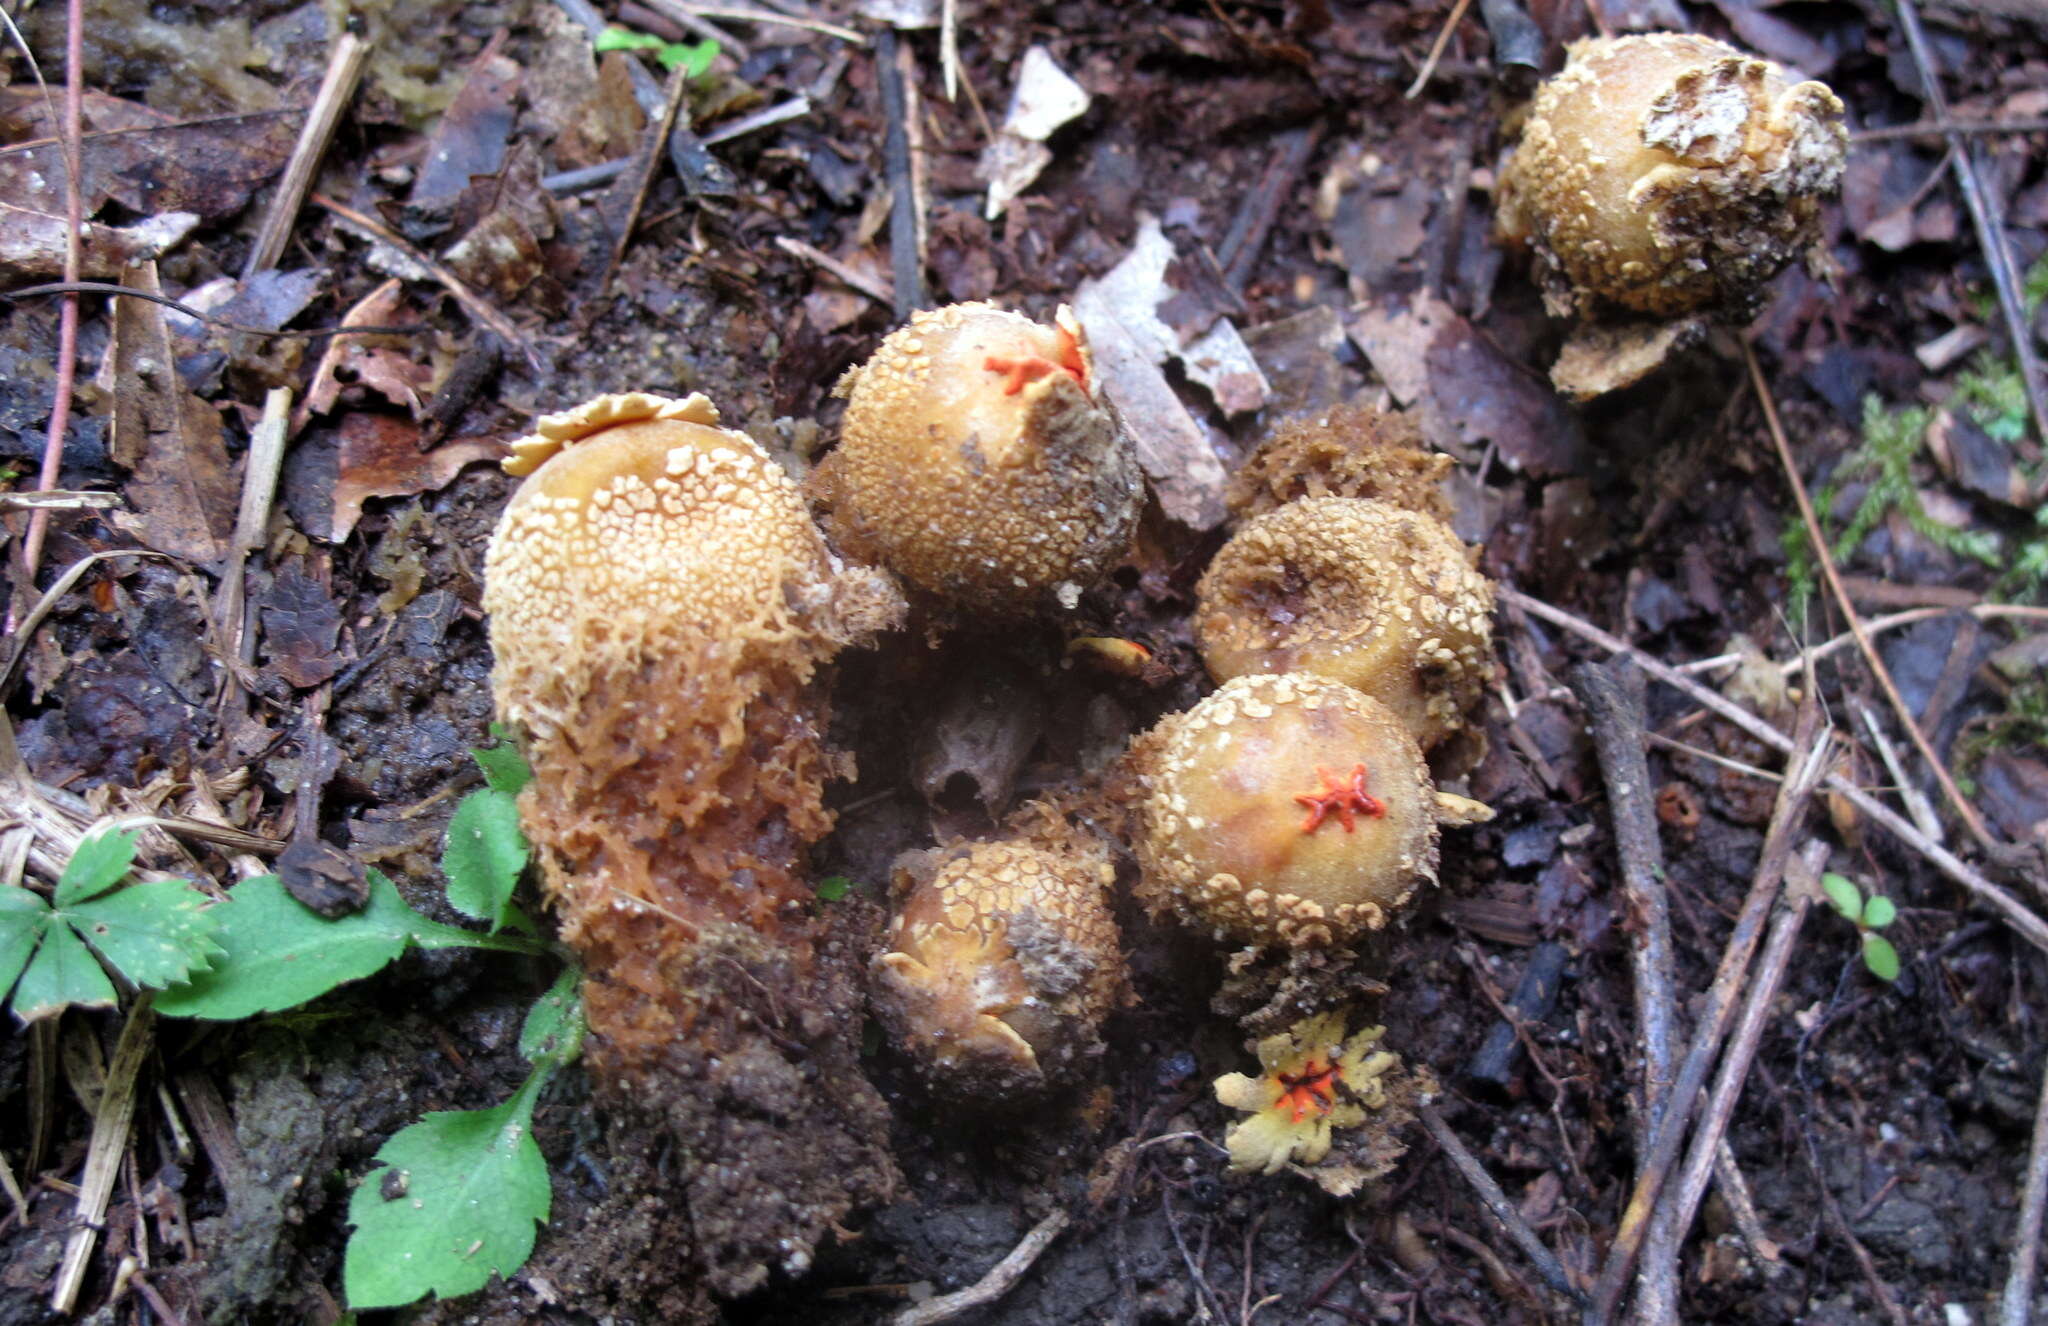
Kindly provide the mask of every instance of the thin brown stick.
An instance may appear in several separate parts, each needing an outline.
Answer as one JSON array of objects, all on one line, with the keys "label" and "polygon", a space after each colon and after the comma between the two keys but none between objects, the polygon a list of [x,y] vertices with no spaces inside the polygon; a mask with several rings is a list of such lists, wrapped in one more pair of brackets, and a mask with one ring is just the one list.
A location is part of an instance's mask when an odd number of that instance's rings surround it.
[{"label": "thin brown stick", "polygon": [[1774,399],[1752,347],[1745,341],[1743,347],[1747,366],[1784,473],[1791,488],[1813,553],[1872,673],[1910,739],[1937,779],[1946,799],[1979,844],[1996,855],[2002,846],[1993,838],[1976,809],[1964,797],[1897,688],[1844,587],[1779,418]]},{"label": "thin brown stick", "polygon": [[[1996,291],[2039,440],[2048,446],[2048,390],[2044,390],[2041,366],[2034,348],[2032,321],[2021,298],[2019,278],[2003,234],[2001,220],[1993,215],[1991,197],[1980,183],[1971,151],[1962,135],[1953,131],[1945,95],[1927,48],[1914,0],[1897,0],[1898,18],[1936,123],[1941,126],[1950,147],[1950,162],[1968,209]],[[2033,498],[2038,501],[2048,493],[2048,476],[2036,481]]]},{"label": "thin brown stick", "polygon": [[913,174],[909,133],[906,82],[897,62],[897,42],[893,30],[884,30],[876,39],[874,63],[886,123],[884,149],[886,174],[891,192],[890,235],[894,286],[893,307],[898,321],[907,321],[912,311],[925,306],[919,234],[918,202]]},{"label": "thin brown stick", "polygon": [[152,994],[145,990],[133,1003],[107,1069],[105,1085],[96,1108],[77,1203],[78,1226],[71,1233],[50,1295],[53,1311],[68,1315],[74,1308],[129,1140],[137,1100],[136,1080],[154,1048]]},{"label": "thin brown stick", "polygon": [[973,1285],[954,1293],[935,1297],[905,1310],[893,1319],[892,1326],[930,1326],[991,1303],[1006,1294],[1068,1225],[1070,1218],[1064,1210],[1057,1208],[1029,1231],[1016,1247]]},{"label": "thin brown stick", "polygon": [[[1825,785],[1925,858],[1932,865],[1988,905],[2030,943],[2048,953],[2048,924],[2018,901],[2010,892],[1989,880],[1951,852],[1926,838],[1910,822],[1842,775],[1829,772]],[[1497,587],[1498,600],[1565,629],[1605,649],[1632,657],[1650,676],[1678,690],[1765,744],[1784,752],[1791,748],[1792,740],[1760,718],[1621,639],[1584,620],[1504,584]]]},{"label": "thin brown stick", "polygon": [[1418,1111],[1426,1128],[1490,1214],[1496,1219],[1536,1269],[1549,1288],[1575,1302],[1583,1301],[1583,1295],[1575,1288],[1561,1263],[1530,1226],[1480,1162],[1464,1145],[1433,1104],[1424,1103]]},{"label": "thin brown stick", "polygon": [[[1678,1256],[1721,1152],[1726,1129],[1741,1094],[1766,1021],[1812,898],[1807,890],[1796,890],[1778,911],[1753,976],[1676,1184],[1653,1215],[1638,1281],[1637,1317],[1645,1326],[1678,1320]],[[1800,855],[1807,879],[1815,879],[1826,858],[1826,845],[1813,841]]]},{"label": "thin brown stick", "polygon": [[1752,884],[1705,997],[1695,1034],[1656,1130],[1648,1162],[1632,1191],[1583,1317],[1587,1326],[1603,1326],[1613,1316],[1645,1237],[1661,1191],[1675,1161],[1701,1091],[1730,1026],[1739,993],[1784,878],[1793,843],[1812,792],[1827,764],[1828,734],[1820,721],[1817,701],[1810,692],[1801,712],[1784,782],[1780,786]]},{"label": "thin brown stick", "polygon": [[1933,137],[1947,134],[1964,135],[1994,135],[2008,133],[2048,132],[2048,118],[2015,118],[2001,121],[1951,120],[1946,122],[1922,121],[1909,124],[1859,129],[1851,132],[1850,139],[1854,143],[1912,137]]},{"label": "thin brown stick", "polygon": [[[2048,622],[2048,607],[1991,603],[1975,603],[1967,605],[1913,608],[1866,620],[1865,631],[1873,637],[1901,627],[1939,618],[1961,610],[1980,621],[2008,618],[2030,621]],[[1803,649],[1797,656],[1776,665],[1783,674],[1790,675],[1802,671],[1809,661],[1816,663],[1856,644],[1852,633],[1844,632],[1820,644]],[[1728,653],[1692,661],[1678,666],[1677,671],[1686,674],[1705,672],[1740,663],[1742,654]]]},{"label": "thin brown stick", "polygon": [[1999,1326],[2026,1326],[2030,1319],[2043,1225],[2044,1207],[2048,1207],[2048,1076],[2044,1079],[2031,1139],[2027,1175],[2015,1231],[2012,1264],[2002,1297]]},{"label": "thin brown stick", "polygon": [[1624,892],[1632,919],[1642,930],[1629,947],[1637,1011],[1638,1046],[1641,1059],[1640,1099],[1633,1118],[1639,1179],[1648,1159],[1648,1146],[1672,1084],[1675,1047],[1679,1034],[1674,992],[1670,909],[1663,883],[1664,863],[1645,752],[1641,672],[1623,659],[1611,664],[1584,663],[1572,669],[1568,680],[1588,718],[1608,797]]},{"label": "thin brown stick", "polygon": [[786,236],[777,236],[775,242],[784,251],[817,265],[851,288],[865,295],[886,307],[892,305],[893,295],[887,287],[809,244]]},{"label": "thin brown stick", "polygon": [[[68,0],[66,39],[66,92],[62,133],[65,145],[60,155],[65,167],[66,243],[62,275],[66,282],[77,282],[81,276],[81,239],[84,221],[81,186],[82,160],[83,0]],[[51,412],[37,485],[39,492],[58,488],[75,383],[79,313],[79,297],[68,294],[60,307],[58,358]],[[50,521],[49,510],[33,510],[22,547],[25,574],[22,589],[32,591]]]},{"label": "thin brown stick", "polygon": [[1434,41],[1413,82],[1404,93],[1404,100],[1414,100],[1427,85],[1451,37],[1469,9],[1471,0],[1457,0]]},{"label": "thin brown stick", "polygon": [[370,51],[369,43],[345,31],[333,47],[323,79],[241,274],[244,281],[276,265],[289,238],[292,227],[337,124],[354,95]]},{"label": "thin brown stick", "polygon": [[542,367],[527,339],[506,316],[468,286],[447,266],[419,249],[365,213],[316,192],[310,200],[376,241],[388,245],[431,274],[463,307],[471,316],[494,332],[509,345],[518,348],[537,373]]},{"label": "thin brown stick", "polygon": [[93,281],[47,283],[0,292],[0,299],[12,301],[41,296],[68,294],[101,294],[113,297],[137,298],[166,307],[207,326],[241,335],[280,338],[315,338],[343,334],[415,335],[429,333],[432,329],[419,324],[405,325],[348,324],[325,328],[299,329],[271,329],[226,320],[157,292]]},{"label": "thin brown stick", "polygon": [[616,228],[606,267],[597,285],[600,296],[608,294],[634,234],[648,193],[662,160],[662,149],[673,129],[690,80],[687,69],[680,67],[671,72],[660,115],[648,129],[648,135],[632,163],[633,179],[625,204],[612,219]]},{"label": "thin brown stick", "polygon": [[742,61],[752,55],[752,46],[747,42],[707,21],[695,6],[688,6],[669,0],[645,0],[646,6],[657,15],[704,40],[716,42],[722,50],[729,51]]},{"label": "thin brown stick", "polygon": [[[650,5],[683,21],[682,16],[687,15],[750,23],[761,26],[779,26],[815,32],[857,45],[866,43],[861,32],[840,25],[812,18],[759,10],[741,6],[694,3],[694,0],[644,0]],[[724,40],[732,41],[729,35]]]}]

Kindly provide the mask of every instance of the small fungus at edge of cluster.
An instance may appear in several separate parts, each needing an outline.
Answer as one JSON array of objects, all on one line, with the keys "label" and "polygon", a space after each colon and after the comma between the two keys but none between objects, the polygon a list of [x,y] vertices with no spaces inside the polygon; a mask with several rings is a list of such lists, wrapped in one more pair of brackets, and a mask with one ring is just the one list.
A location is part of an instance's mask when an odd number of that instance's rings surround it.
[{"label": "small fungus at edge of cluster", "polygon": [[1235,942],[1310,947],[1343,944],[1383,925],[1422,883],[1435,881],[1440,806],[1415,739],[1385,705],[1347,686],[1307,674],[1236,677],[1186,712],[1170,715],[1136,740],[1126,758],[1142,899],[1155,913],[1167,910]]},{"label": "small fungus at edge of cluster", "polygon": [[1376,1025],[1346,1037],[1344,1011],[1338,1010],[1311,1017],[1257,1043],[1261,1072],[1257,1077],[1232,1072],[1214,1080],[1213,1091],[1221,1104],[1251,1114],[1231,1126],[1224,1139],[1232,1171],[1276,1173],[1290,1162],[1313,1166],[1331,1150],[1333,1129],[1357,1127],[1388,1102],[1384,1075],[1399,1063],[1398,1055],[1375,1048],[1385,1029]]},{"label": "small fungus at edge of cluster", "polygon": [[1101,1026],[1124,992],[1123,962],[1107,892],[1115,874],[1105,847],[1076,833],[967,844],[906,854],[896,869],[897,910],[871,971],[871,1002],[886,1029],[932,1087],[945,1096],[994,1104],[1032,1098],[1051,1085],[1076,1081],[1102,1054]]},{"label": "small fungus at edge of cluster", "polygon": [[1331,497],[1296,500],[1251,521],[1221,548],[1198,584],[1195,626],[1199,646],[1210,673],[1219,680],[1262,673],[1304,672],[1343,683],[1384,702],[1409,728],[1426,751],[1465,729],[1491,671],[1492,584],[1472,566],[1467,550],[1438,518],[1376,500]]},{"label": "small fungus at edge of cluster", "polygon": [[1247,520],[1303,498],[1336,497],[1379,499],[1449,524],[1453,511],[1441,485],[1455,464],[1449,456],[1428,449],[1419,426],[1406,414],[1350,401],[1318,412],[1293,416],[1280,422],[1231,477],[1226,501],[1236,517]]},{"label": "small fungus at edge of cluster", "polygon": [[918,312],[834,388],[848,402],[838,446],[819,466],[812,487],[827,509],[827,526],[848,554],[884,566],[920,590],[964,612],[1007,619],[1072,607],[1126,550],[1143,491],[1133,449],[1107,404],[1099,398],[1085,332],[1064,307],[1050,328],[984,302]]},{"label": "small fungus at edge of cluster", "polygon": [[1705,36],[1661,33],[1581,40],[1570,48],[1566,66],[1540,88],[1518,144],[1501,174],[1496,225],[1503,240],[1530,247],[1550,312],[1597,321],[1568,344],[1553,377],[1566,393],[1582,399],[1638,380],[1709,317],[1740,322],[1755,314],[1768,280],[1820,240],[1820,202],[1840,181],[1848,145],[1841,101],[1821,82],[1793,82],[1782,67]]}]

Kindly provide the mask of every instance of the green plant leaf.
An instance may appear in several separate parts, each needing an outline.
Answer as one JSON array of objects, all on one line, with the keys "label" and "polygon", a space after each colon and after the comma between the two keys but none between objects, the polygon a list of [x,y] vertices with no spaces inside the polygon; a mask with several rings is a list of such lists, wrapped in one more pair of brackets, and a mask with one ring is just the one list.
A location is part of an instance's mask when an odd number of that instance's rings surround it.
[{"label": "green plant leaf", "polygon": [[515,796],[489,786],[466,795],[450,820],[442,862],[448,902],[464,915],[488,922],[494,932],[505,923],[509,903],[528,858],[528,846],[521,832]]},{"label": "green plant leaf", "polygon": [[671,72],[681,68],[686,79],[697,79],[706,72],[719,53],[720,46],[715,40],[707,39],[695,44],[670,43],[662,45],[656,55],[656,61]]},{"label": "green plant leaf", "polygon": [[531,1062],[551,1069],[571,1062],[580,1051],[585,1029],[584,1015],[580,997],[580,985],[583,975],[580,965],[568,964],[551,987],[530,1009],[522,1029],[519,1042],[520,1053]]},{"label": "green plant leaf", "polygon": [[61,910],[76,902],[106,891],[120,881],[131,867],[136,854],[136,831],[127,829],[105,829],[86,835],[64,868],[53,895],[55,906]]},{"label": "green plant leaf", "polygon": [[410,942],[424,948],[469,947],[536,955],[552,952],[546,944],[519,936],[482,934],[431,921],[409,907],[386,876],[373,869],[366,871],[371,893],[364,909],[333,921],[321,917],[293,899],[273,875],[243,881],[230,891],[230,900],[211,911],[218,924],[214,937],[222,953],[210,969],[163,993],[155,1003],[158,1013],[227,1021],[297,1006],[346,983],[372,974],[396,958]]},{"label": "green plant leaf", "polygon": [[516,796],[532,778],[532,773],[523,753],[512,735],[494,724],[491,731],[499,743],[490,747],[472,748],[471,753],[483,773],[486,783],[491,789]]},{"label": "green plant leaf", "polygon": [[1822,887],[1833,906],[1847,919],[1853,923],[1861,921],[1863,910],[1863,900],[1861,892],[1853,882],[1838,874],[1830,872],[1823,874],[1821,880]]},{"label": "green plant leaf", "polygon": [[101,965],[69,926],[46,922],[43,939],[17,985],[12,1006],[16,1015],[24,1024],[55,1013],[69,1006],[114,1007],[117,993]]},{"label": "green plant leaf", "polygon": [[61,914],[100,955],[135,986],[162,987],[180,982],[205,969],[221,950],[214,942],[217,909],[209,909],[210,899],[184,880],[168,879],[135,884],[64,909]]},{"label": "green plant leaf", "polygon": [[0,1002],[4,999],[24,970],[41,939],[52,914],[46,902],[31,890],[15,886],[0,887]]},{"label": "green plant leaf", "polygon": [[1881,929],[1887,927],[1896,919],[1897,911],[1895,904],[1887,897],[1873,894],[1864,904],[1862,920],[1863,924],[1872,929]]},{"label": "green plant leaf", "polygon": [[547,1219],[551,1199],[546,1165],[529,1129],[533,1106],[548,1070],[538,1069],[511,1099],[493,1109],[430,1113],[390,1138],[375,1155],[380,1167],[367,1175],[350,1199],[349,1218],[354,1228],[344,1256],[344,1292],[354,1309],[402,1306],[431,1294],[448,1299],[481,1289],[493,1275],[508,1276],[522,1266],[534,1247],[537,1224]]},{"label": "green plant leaf", "polygon": [[1881,935],[1866,931],[1863,936],[1863,956],[1866,967],[1873,975],[1887,982],[1895,982],[1900,972],[1900,959],[1893,945]]},{"label": "green plant leaf", "polygon": [[851,889],[851,880],[845,876],[832,876],[819,881],[815,888],[815,894],[821,900],[827,902],[835,902],[843,900]]},{"label": "green plant leaf", "polygon": [[595,37],[592,50],[601,53],[618,50],[629,50],[658,49],[666,44],[663,40],[650,34],[636,32],[616,27],[606,27]]}]

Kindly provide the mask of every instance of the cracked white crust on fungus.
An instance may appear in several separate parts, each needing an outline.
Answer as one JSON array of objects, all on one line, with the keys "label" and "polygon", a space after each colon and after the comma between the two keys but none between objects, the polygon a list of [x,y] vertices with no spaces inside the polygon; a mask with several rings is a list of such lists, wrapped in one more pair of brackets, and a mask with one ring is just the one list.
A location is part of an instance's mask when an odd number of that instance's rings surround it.
[{"label": "cracked white crust on fungus", "polygon": [[1296,500],[1249,522],[1219,550],[1198,585],[1194,621],[1199,648],[1211,674],[1219,681],[1252,674],[1302,672],[1341,682],[1382,701],[1403,721],[1426,751],[1464,730],[1491,671],[1492,583],[1474,569],[1466,549],[1440,520],[1377,500],[1331,497]]},{"label": "cracked white crust on fungus", "polygon": [[[1132,836],[1141,874],[1137,895],[1155,914],[1171,911],[1190,924],[1237,943],[1302,947],[1341,945],[1383,925],[1423,885],[1437,878],[1437,806],[1422,754],[1406,728],[1386,706],[1338,682],[1297,674],[1237,677],[1185,712],[1169,716],[1136,740],[1126,758],[1124,797],[1134,813]],[[1316,795],[1354,777],[1380,809],[1314,814]]]},{"label": "cracked white crust on fungus", "polygon": [[1100,1027],[1125,990],[1119,937],[1107,903],[1114,872],[1105,847],[1076,833],[953,845],[904,855],[895,869],[896,910],[871,969],[871,1002],[884,1026],[934,1090],[947,1096],[992,1104],[1039,1095],[1045,1087],[1082,1079],[1104,1051]]},{"label": "cracked white crust on fungus", "polygon": [[848,402],[838,445],[815,472],[814,489],[829,510],[827,528],[851,556],[883,565],[917,588],[968,614],[1013,618],[1073,606],[1081,593],[1124,555],[1143,489],[1133,450],[1109,408],[1098,396],[1085,331],[1064,307],[1051,328],[982,302],[917,312],[834,388]]},{"label": "cracked white crust on fungus", "polygon": [[1519,143],[1503,171],[1496,203],[1500,236],[1533,249],[1547,305],[1554,314],[1590,317],[1613,308],[1665,318],[1705,312],[1739,321],[1753,314],[1765,282],[1819,240],[1819,203],[1840,181],[1847,141],[1841,101],[1819,82],[1790,83],[1785,69],[1708,37],[1667,33],[1581,40],[1570,47],[1566,66],[1539,89]]}]

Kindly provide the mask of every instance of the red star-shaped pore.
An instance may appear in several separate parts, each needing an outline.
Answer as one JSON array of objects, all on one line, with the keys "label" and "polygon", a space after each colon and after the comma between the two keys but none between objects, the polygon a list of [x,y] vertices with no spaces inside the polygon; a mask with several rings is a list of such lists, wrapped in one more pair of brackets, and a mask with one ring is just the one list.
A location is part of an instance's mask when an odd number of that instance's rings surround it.
[{"label": "red star-shaped pore", "polygon": [[1347,779],[1341,779],[1319,765],[1316,771],[1324,786],[1320,793],[1296,795],[1294,799],[1309,810],[1300,830],[1305,834],[1313,833],[1327,816],[1333,814],[1339,819],[1347,833],[1353,832],[1356,816],[1360,814],[1375,818],[1384,817],[1386,810],[1384,803],[1365,792],[1367,768],[1362,762],[1354,766]]},{"label": "red star-shaped pore", "polygon": [[1334,1082],[1338,1071],[1334,1064],[1311,1058],[1303,1066],[1302,1072],[1296,1075],[1276,1074],[1283,1091],[1276,1105],[1291,1110],[1291,1122],[1299,1124],[1312,1115],[1318,1117],[1328,1114],[1335,1102]]},{"label": "red star-shaped pore", "polygon": [[1068,372],[1079,385],[1086,386],[1085,368],[1081,357],[1077,340],[1066,327],[1057,327],[1056,332],[1058,339],[1057,360],[1034,354],[1017,357],[991,355],[985,358],[984,367],[988,371],[1006,374],[1003,395],[1017,395],[1028,382],[1035,382],[1055,372]]}]

